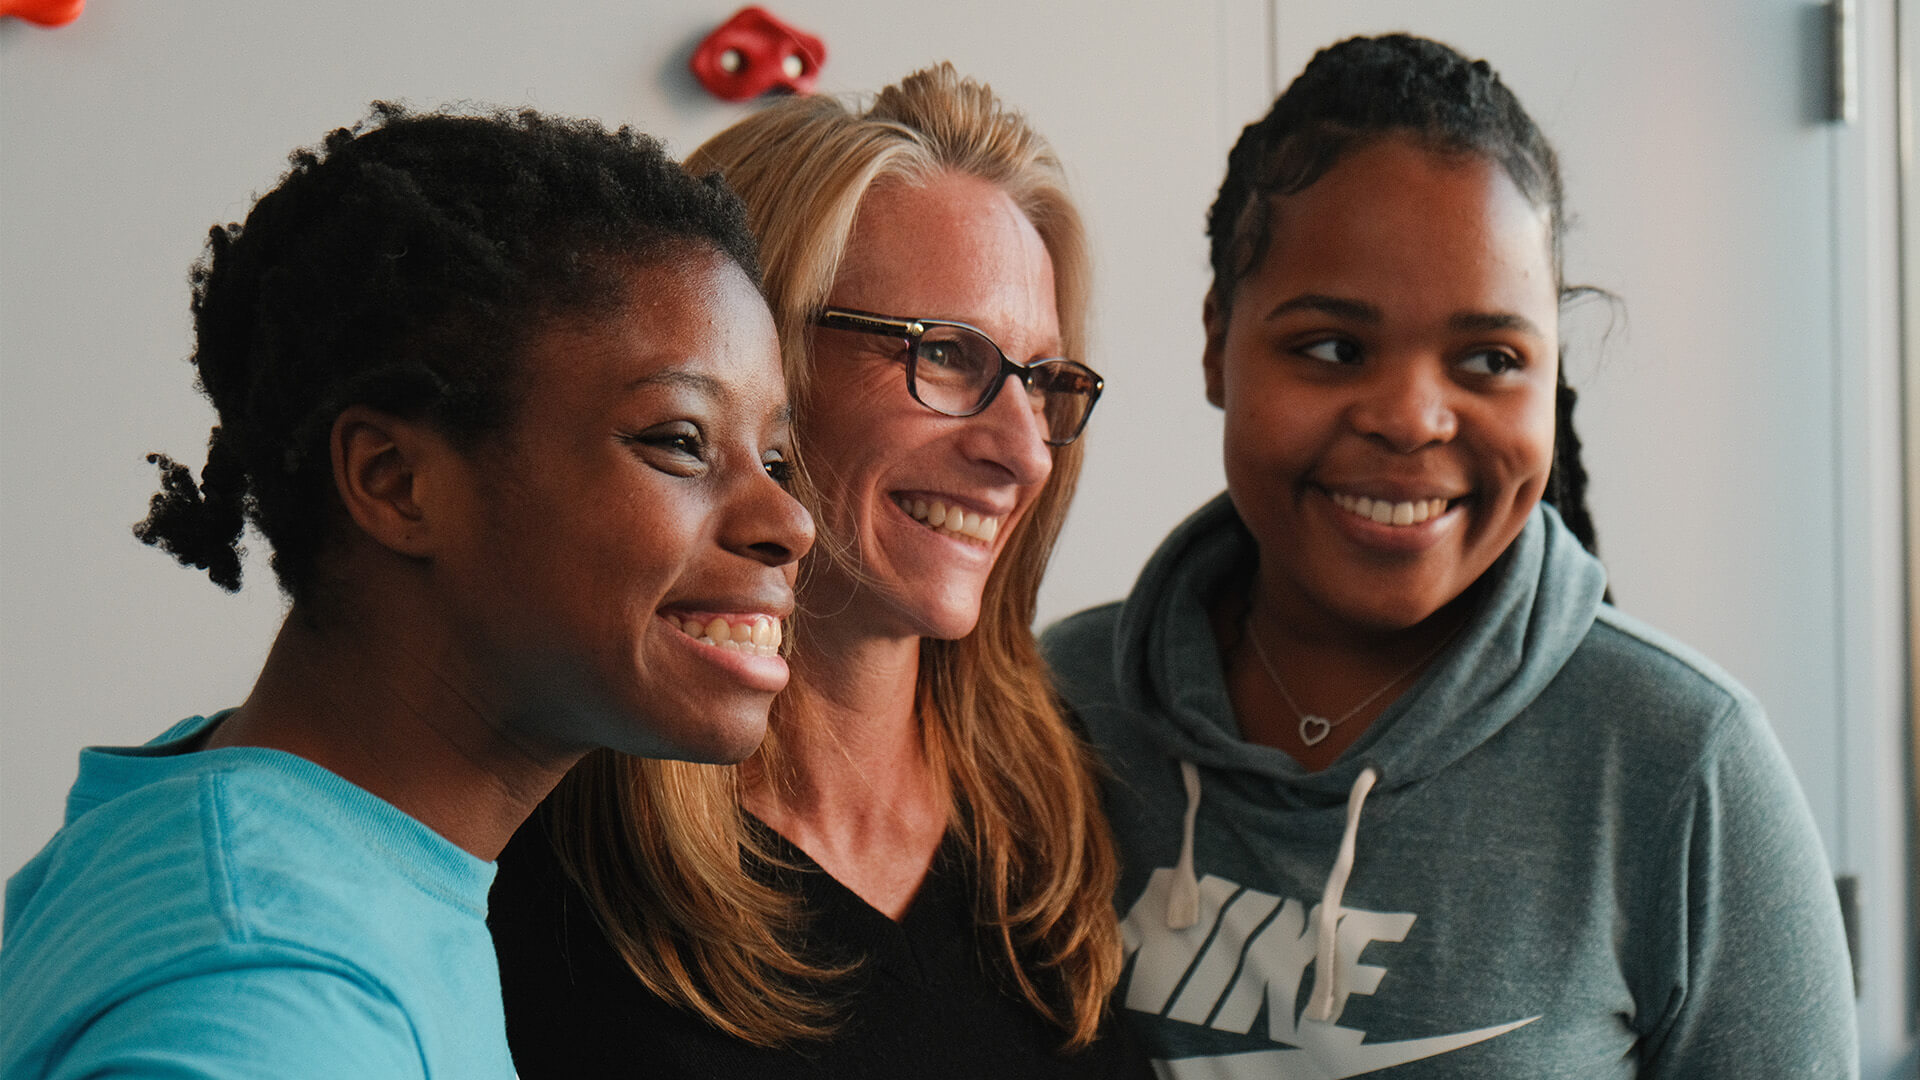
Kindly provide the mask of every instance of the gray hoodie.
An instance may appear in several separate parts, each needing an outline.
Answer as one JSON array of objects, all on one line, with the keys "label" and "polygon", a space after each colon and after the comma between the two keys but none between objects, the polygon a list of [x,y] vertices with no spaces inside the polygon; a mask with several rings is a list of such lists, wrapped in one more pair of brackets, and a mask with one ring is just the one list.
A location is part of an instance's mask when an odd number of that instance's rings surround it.
[{"label": "gray hoodie", "polygon": [[1065,695],[1112,769],[1106,800],[1123,856],[1120,907],[1129,959],[1115,1002],[1172,1077],[1350,1077],[1381,1071],[1403,1078],[1849,1077],[1857,1074],[1851,981],[1833,885],[1805,802],[1755,700],[1712,663],[1603,604],[1604,571],[1544,505],[1488,574],[1476,614],[1441,655],[1333,766],[1313,774],[1284,752],[1240,739],[1206,606],[1218,591],[1249,579],[1255,545],[1223,495],[1180,525],[1149,562],[1129,599],[1061,621],[1042,640]]}]

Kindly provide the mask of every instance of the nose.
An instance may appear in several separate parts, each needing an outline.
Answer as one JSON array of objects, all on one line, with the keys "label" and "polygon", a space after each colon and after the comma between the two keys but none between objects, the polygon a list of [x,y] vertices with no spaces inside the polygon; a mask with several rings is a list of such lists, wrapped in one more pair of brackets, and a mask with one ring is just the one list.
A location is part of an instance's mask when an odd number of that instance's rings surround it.
[{"label": "nose", "polygon": [[1377,364],[1373,377],[1361,385],[1362,395],[1349,412],[1356,431],[1401,453],[1411,453],[1424,447],[1450,442],[1458,431],[1458,418],[1450,395],[1454,389],[1440,361],[1418,361]]},{"label": "nose", "polygon": [[1052,454],[1045,441],[1046,430],[1044,417],[1036,410],[1020,377],[1009,374],[987,409],[961,422],[966,425],[966,446],[971,457],[1000,467],[1014,483],[1021,486],[1035,486],[1044,482],[1050,474],[1053,462]]},{"label": "nose", "polygon": [[815,540],[815,526],[811,515],[787,489],[763,471],[756,470],[755,475],[737,488],[736,505],[728,517],[721,540],[728,549],[770,567],[782,567],[796,562],[807,553]]}]

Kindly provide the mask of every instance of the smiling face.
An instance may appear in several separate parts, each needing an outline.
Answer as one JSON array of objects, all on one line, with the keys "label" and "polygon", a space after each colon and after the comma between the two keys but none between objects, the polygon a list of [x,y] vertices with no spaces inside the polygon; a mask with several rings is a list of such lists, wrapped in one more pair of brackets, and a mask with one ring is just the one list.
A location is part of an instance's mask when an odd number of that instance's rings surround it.
[{"label": "smiling face", "polygon": [[463,649],[509,731],[536,756],[608,746],[639,755],[730,762],[751,753],[762,737],[771,700],[788,680],[787,664],[777,653],[780,620],[791,612],[795,563],[812,542],[812,522],[782,484],[790,453],[787,400],[771,318],[761,297],[736,264],[701,252],[626,274],[626,300],[612,313],[566,319],[535,333],[521,360],[521,399],[509,428],[477,449],[452,501],[464,507],[462,540],[435,567]]},{"label": "smiling face", "polygon": [[[863,634],[956,639],[974,629],[989,572],[1052,470],[1043,426],[1018,384],[1003,389],[985,411],[968,418],[945,417],[914,401],[908,391],[903,340],[822,328],[814,333],[805,443],[809,474],[821,490],[823,530],[848,547],[851,567],[823,558],[807,578],[807,607],[835,626]],[[1051,259],[1038,232],[1002,189],[969,175],[944,174],[922,185],[883,182],[865,195],[827,306],[901,317],[951,319],[980,328],[1017,364],[1060,355],[1061,340]]]},{"label": "smiling face", "polygon": [[1514,540],[1544,490],[1553,455],[1558,301],[1546,215],[1531,205],[1497,165],[1478,157],[1441,156],[1405,138],[1387,137],[1350,153],[1305,191],[1276,198],[1272,239],[1263,263],[1241,281],[1225,318],[1210,298],[1205,363],[1209,399],[1225,410],[1225,465],[1232,501],[1260,545],[1260,602],[1301,633],[1389,633],[1417,625],[1467,590]]}]

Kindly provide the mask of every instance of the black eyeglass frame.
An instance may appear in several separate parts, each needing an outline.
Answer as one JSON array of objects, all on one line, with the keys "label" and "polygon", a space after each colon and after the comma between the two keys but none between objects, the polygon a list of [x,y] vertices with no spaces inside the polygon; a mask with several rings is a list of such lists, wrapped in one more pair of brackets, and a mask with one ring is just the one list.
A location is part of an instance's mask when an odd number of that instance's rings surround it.
[{"label": "black eyeglass frame", "polygon": [[[1063,439],[1043,438],[1048,446],[1068,446],[1081,436],[1104,389],[1104,378],[1087,365],[1062,357],[1040,359],[1024,365],[1012,361],[989,335],[979,328],[961,321],[932,318],[903,318],[852,309],[829,308],[822,311],[811,320],[814,325],[825,328],[899,338],[907,343],[907,380],[909,393],[913,400],[936,413],[957,418],[971,417],[985,411],[999,394],[1010,374],[1031,394],[1034,375],[1049,365],[1060,365],[1085,373],[1093,381],[1085,409],[1075,429]],[[916,375],[919,343],[928,330],[936,327],[951,327],[971,332],[987,343],[1000,358],[1000,368],[979,401],[968,411],[953,412],[927,402],[920,396]]]}]

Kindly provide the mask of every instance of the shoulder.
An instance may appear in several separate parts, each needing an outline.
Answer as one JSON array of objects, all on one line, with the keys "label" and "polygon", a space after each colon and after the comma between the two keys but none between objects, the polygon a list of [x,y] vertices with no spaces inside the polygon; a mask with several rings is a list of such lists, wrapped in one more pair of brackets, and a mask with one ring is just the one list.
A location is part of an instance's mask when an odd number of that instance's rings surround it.
[{"label": "shoulder", "polygon": [[1790,876],[1814,894],[1831,894],[1826,860],[1804,796],[1760,702],[1731,675],[1693,649],[1610,607],[1604,607],[1589,634],[1543,699],[1548,721],[1589,732],[1579,737],[1596,766],[1610,769],[1609,781],[1626,801],[1619,809],[1631,815],[1647,841],[1663,843],[1700,867],[1733,861],[1773,889]]},{"label": "shoulder", "polygon": [[1664,748],[1668,759],[1693,758],[1729,741],[1771,740],[1763,707],[1740,682],[1702,654],[1610,605],[1601,608],[1590,630],[1543,696],[1558,707],[1596,716],[1624,737],[1639,741],[1649,749]]},{"label": "shoulder", "polygon": [[1040,637],[1040,645],[1062,693],[1073,703],[1086,696],[1110,695],[1114,680],[1115,637],[1124,604],[1115,602],[1088,609],[1062,619],[1046,629]]},{"label": "shoulder", "polygon": [[1594,701],[1589,717],[1603,710],[1620,745],[1614,756],[1621,820],[1620,878],[1637,914],[1635,934],[1622,947],[1647,999],[1661,1003],[1643,1018],[1647,1056],[1678,1075],[1720,1075],[1730,1032],[1740,1032],[1751,1062],[1767,1062],[1772,1075],[1849,1075],[1843,1063],[1853,1056],[1853,1006],[1848,954],[1828,861],[1800,786],[1759,702],[1732,676],[1693,649],[1607,606],[1569,665],[1566,679]]},{"label": "shoulder", "polygon": [[[102,803],[75,820],[9,887],[7,939],[0,951],[0,1013],[37,1016],[35,1029],[7,1040],[0,1073],[26,1076],[53,1065],[82,1070],[109,1062],[121,1067],[156,1067],[161,1054],[190,1061],[197,1076],[318,1076],[337,1064],[359,1066],[390,1050],[415,1074],[420,1062],[410,1022],[385,988],[341,956],[262,929],[234,900],[247,879],[224,848],[218,822],[218,771],[176,775]],[[196,1033],[187,1050],[157,1033],[191,1029]],[[355,1043],[350,1061],[339,1056]]]},{"label": "shoulder", "polygon": [[429,1072],[419,1032],[404,1008],[376,988],[323,964],[303,965],[298,958],[257,953],[247,960],[230,953],[217,964],[179,967],[101,1001],[87,1015],[67,1017],[36,1032],[37,1045],[8,1048],[1,1063],[9,1076],[38,1076],[45,1069],[61,1075],[173,1075],[184,1067],[200,1078],[272,1077],[296,1080],[349,1076],[426,1077]]},{"label": "shoulder", "polygon": [[1761,703],[1737,680],[1702,654],[1632,617],[1604,605],[1581,642],[1513,728],[1516,752],[1540,754],[1573,776],[1587,777],[1587,786],[1615,794],[1609,804],[1652,841],[1701,824],[1700,814],[1732,814],[1759,829],[1776,829],[1800,846],[1818,845],[1802,793]]},{"label": "shoulder", "polygon": [[[85,940],[125,936],[176,953],[230,940],[233,929],[209,900],[220,874],[218,832],[210,828],[208,773],[178,772],[100,800],[82,810],[9,882],[7,900],[7,951],[17,964],[38,939],[64,940],[68,926],[84,922],[88,929]],[[87,800],[77,784],[73,803],[84,806]]]},{"label": "shoulder", "polygon": [[1726,671],[1699,652],[1634,617],[1610,605],[1603,605],[1596,616],[1594,626],[1583,646],[1584,659],[1614,666],[1621,676],[1633,676],[1631,684],[1654,692],[1699,699],[1701,703],[1730,707],[1758,707],[1750,693]]},{"label": "shoulder", "polygon": [[[82,791],[90,778],[84,772],[74,800],[84,807],[8,885],[6,950],[10,974],[38,961],[87,973],[96,984],[140,979],[141,973],[219,964],[214,958],[223,949],[243,950],[277,938],[259,923],[260,914],[292,903],[306,921],[321,913],[312,891],[346,859],[319,857],[299,820],[311,794],[280,777],[195,754],[192,761],[155,762],[151,780]],[[108,768],[131,772],[138,763],[113,762]],[[290,882],[296,861],[311,871]],[[282,826],[267,827],[262,813]]]},{"label": "shoulder", "polygon": [[[289,765],[221,752],[178,761],[150,761],[151,781],[95,788],[101,798],[72,820],[8,887],[7,939],[0,951],[0,1012],[46,1017],[34,1038],[46,1047],[94,1031],[103,1015],[198,1016],[198,1023],[260,1031],[314,1009],[309,1026],[327,1032],[398,1031],[406,1053],[419,1057],[409,1006],[427,984],[469,1006],[483,990],[465,971],[484,961],[487,984],[497,986],[478,909],[464,919],[419,881],[439,877],[421,866],[435,855],[408,845],[406,829],[387,819],[349,821],[363,810],[312,774],[325,771],[295,758]],[[272,1010],[282,998],[293,1003],[277,1019]],[[108,768],[138,771],[132,757]]]},{"label": "shoulder", "polygon": [[1061,620],[1043,633],[1040,644],[1051,670],[1054,685],[1079,731],[1095,746],[1111,766],[1116,756],[1124,758],[1143,748],[1145,734],[1141,718],[1126,704],[1128,700],[1116,662],[1116,636],[1124,604],[1112,603],[1080,612]]}]

